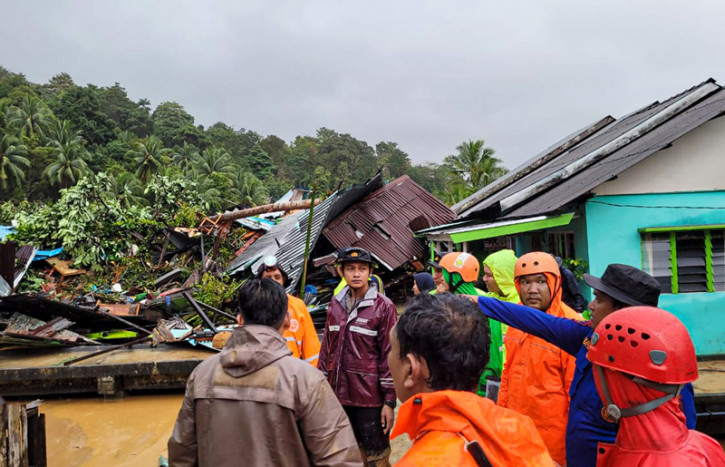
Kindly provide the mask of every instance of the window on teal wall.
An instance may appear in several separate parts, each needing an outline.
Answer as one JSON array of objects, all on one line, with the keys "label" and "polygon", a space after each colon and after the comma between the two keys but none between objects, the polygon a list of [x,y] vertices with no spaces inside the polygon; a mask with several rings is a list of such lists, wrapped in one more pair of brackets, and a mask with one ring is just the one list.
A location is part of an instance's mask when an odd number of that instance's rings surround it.
[{"label": "window on teal wall", "polygon": [[653,228],[641,229],[643,269],[649,273],[660,283],[663,293],[689,293],[725,291],[725,226],[698,226],[696,227],[670,228]]}]

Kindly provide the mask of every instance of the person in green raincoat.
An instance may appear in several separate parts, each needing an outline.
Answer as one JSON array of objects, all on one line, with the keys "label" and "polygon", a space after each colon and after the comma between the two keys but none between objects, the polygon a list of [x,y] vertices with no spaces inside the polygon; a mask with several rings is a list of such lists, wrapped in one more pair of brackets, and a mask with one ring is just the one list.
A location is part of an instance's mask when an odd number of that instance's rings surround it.
[{"label": "person in green raincoat", "polygon": [[[514,270],[517,258],[513,250],[505,249],[489,254],[483,262],[483,274],[482,279],[486,284],[488,292],[473,294],[471,295],[481,295],[508,302],[519,304],[521,301],[514,283]],[[480,379],[478,391],[479,395],[485,395],[486,383],[486,374],[484,373]],[[500,351],[501,357],[501,361],[505,362],[505,347],[501,339]],[[500,322],[501,336],[505,335],[508,326]]]},{"label": "person in green raincoat", "polygon": [[[450,293],[464,295],[486,295],[486,293],[476,288],[473,284],[478,278],[480,268],[478,261],[475,257],[467,253],[454,253],[447,253],[435,266],[442,268],[444,280],[436,289],[436,293]],[[481,377],[483,384],[482,389],[480,382],[478,393],[485,397],[486,380],[490,378],[500,379],[503,366],[503,347],[501,323],[495,320],[489,319],[490,335],[491,339],[490,346],[490,358]]]}]

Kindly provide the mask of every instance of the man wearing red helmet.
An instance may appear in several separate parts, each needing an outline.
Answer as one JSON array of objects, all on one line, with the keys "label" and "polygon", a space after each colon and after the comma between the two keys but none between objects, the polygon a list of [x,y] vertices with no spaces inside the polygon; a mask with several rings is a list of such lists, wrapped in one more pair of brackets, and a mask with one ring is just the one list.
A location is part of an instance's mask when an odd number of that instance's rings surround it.
[{"label": "man wearing red helmet", "polygon": [[[594,381],[591,364],[586,357],[594,329],[603,318],[625,307],[646,305],[657,306],[661,286],[653,277],[634,267],[622,264],[609,264],[601,278],[584,274],[584,281],[594,289],[594,300],[590,303],[591,321],[585,322],[556,317],[525,306],[508,304],[486,298],[476,298],[480,308],[486,315],[550,342],[576,358],[576,368],[570,388],[570,404],[566,432],[567,466],[574,467],[595,465],[597,456],[597,446],[599,442],[613,443],[619,426],[602,409]],[[688,419],[688,426],[694,428],[696,418],[692,385],[687,384],[681,395],[684,411]]]},{"label": "man wearing red helmet", "polygon": [[640,467],[655,466],[683,466],[687,465],[720,466],[725,465],[725,454],[721,446],[712,438],[693,430],[688,430],[678,397],[685,384],[695,381],[698,376],[697,364],[694,346],[685,326],[672,314],[654,307],[630,307],[607,316],[600,322],[592,336],[588,356],[594,367],[594,379],[606,413],[620,425],[614,445],[599,443],[597,466],[635,465]]}]

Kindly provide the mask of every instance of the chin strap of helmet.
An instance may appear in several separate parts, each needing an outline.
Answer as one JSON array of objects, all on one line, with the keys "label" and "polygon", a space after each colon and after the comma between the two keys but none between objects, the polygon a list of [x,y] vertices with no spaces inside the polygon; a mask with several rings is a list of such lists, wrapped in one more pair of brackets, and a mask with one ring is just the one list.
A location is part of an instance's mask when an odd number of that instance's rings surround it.
[{"label": "chin strap of helmet", "polygon": [[606,406],[603,411],[609,417],[614,421],[618,421],[622,418],[640,415],[651,411],[659,407],[674,397],[678,397],[684,385],[661,384],[623,373],[622,374],[633,381],[634,383],[649,387],[658,391],[665,393],[665,396],[653,400],[633,407],[625,408],[621,408],[613,402],[601,365],[594,365],[598,374],[603,395],[606,402]]}]

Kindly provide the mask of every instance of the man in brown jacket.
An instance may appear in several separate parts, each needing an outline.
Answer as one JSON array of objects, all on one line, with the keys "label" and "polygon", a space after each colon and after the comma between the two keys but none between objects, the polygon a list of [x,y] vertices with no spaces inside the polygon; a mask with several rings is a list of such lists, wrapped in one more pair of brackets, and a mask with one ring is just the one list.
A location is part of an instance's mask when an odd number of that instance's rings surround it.
[{"label": "man in brown jacket", "polygon": [[239,324],[221,353],[202,362],[189,377],[184,401],[168,444],[170,466],[213,466],[236,465],[259,466],[307,466],[311,465],[362,466],[361,455],[350,422],[322,373],[304,361],[292,357],[282,335],[289,322],[287,297],[283,288],[271,279],[254,279],[245,282],[238,294]]}]

